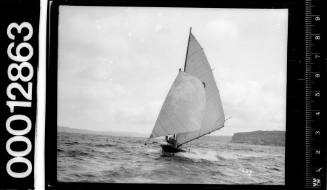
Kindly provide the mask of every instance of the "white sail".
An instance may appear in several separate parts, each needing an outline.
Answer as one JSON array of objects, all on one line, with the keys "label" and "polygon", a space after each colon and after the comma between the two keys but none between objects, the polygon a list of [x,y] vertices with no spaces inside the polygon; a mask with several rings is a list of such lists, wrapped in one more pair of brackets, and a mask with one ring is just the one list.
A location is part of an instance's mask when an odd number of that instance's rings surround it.
[{"label": "white sail", "polygon": [[197,78],[189,74],[180,71],[175,80],[165,100],[161,109],[153,130],[150,137],[151,138],[179,133],[191,132],[200,130],[204,114],[205,109],[206,99],[204,87],[202,82]]},{"label": "white sail", "polygon": [[177,144],[181,145],[192,140],[212,132],[224,126],[225,118],[222,104],[217,86],[210,66],[208,62],[205,54],[202,48],[193,35],[190,33],[185,65],[184,71],[189,74],[198,78],[205,83],[206,104],[204,117],[202,121],[201,128],[200,130],[193,132],[187,132],[177,133]]}]

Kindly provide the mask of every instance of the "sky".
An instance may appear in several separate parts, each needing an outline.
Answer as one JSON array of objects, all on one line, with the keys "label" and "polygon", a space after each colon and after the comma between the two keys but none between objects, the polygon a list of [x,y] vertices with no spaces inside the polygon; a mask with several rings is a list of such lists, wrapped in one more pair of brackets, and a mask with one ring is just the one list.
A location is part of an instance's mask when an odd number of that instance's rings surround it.
[{"label": "sky", "polygon": [[236,132],[243,132],[259,130],[285,130],[286,124],[286,82],[288,9],[232,9],[176,8],[105,7],[60,6],[59,13],[58,60],[58,125],[74,128],[103,131],[133,132],[150,134],[152,130],[164,100],[172,84],[178,73],[178,69],[184,66],[189,30],[192,26],[192,33],[202,46],[212,68],[220,94],[226,118],[232,117],[225,122],[225,127],[213,133],[213,135],[232,135]]}]

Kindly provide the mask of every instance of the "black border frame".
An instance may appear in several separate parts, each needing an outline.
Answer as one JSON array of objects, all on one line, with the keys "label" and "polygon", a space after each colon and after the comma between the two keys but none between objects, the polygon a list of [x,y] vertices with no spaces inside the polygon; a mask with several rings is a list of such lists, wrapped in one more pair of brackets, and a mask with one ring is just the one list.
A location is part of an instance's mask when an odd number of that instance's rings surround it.
[{"label": "black border frame", "polygon": [[[0,2],[0,84],[0,113],[1,111],[0,120],[0,189],[33,189],[35,185],[35,174],[36,158],[35,153],[38,147],[36,140],[38,113],[37,114],[39,97],[37,93],[39,87],[38,83],[39,79],[38,71],[41,60],[38,53],[39,53],[41,40],[39,39],[40,29],[40,0],[27,1],[15,0],[6,0]],[[31,144],[31,150],[24,156],[31,164],[31,172],[26,176],[21,178],[17,178],[10,175],[6,169],[7,162],[17,156],[12,156],[7,150],[6,145],[7,141],[18,134],[14,135],[6,129],[6,120],[15,115],[23,115],[30,119],[31,127],[29,131],[23,135]],[[27,61],[33,69],[33,73],[32,78],[27,81],[17,80],[13,80],[8,77],[9,65],[16,64],[20,65],[22,62],[18,60],[15,61],[9,58],[7,51],[8,45],[13,42],[15,49],[18,47],[17,45],[23,42],[29,43],[33,49],[32,57]],[[18,91],[14,90],[13,93],[16,97],[13,99],[20,101],[25,100],[30,102],[30,106],[26,107],[15,107],[11,113],[7,103],[12,99],[8,97],[7,89],[12,83],[16,83],[28,91],[32,98],[29,100]],[[20,33],[13,31],[14,39],[10,39],[7,34],[7,28],[12,23],[16,23],[19,25],[24,22],[29,23],[33,29],[32,35],[30,39],[26,41],[23,40],[24,35],[26,35],[27,31]],[[27,167],[26,165],[21,163],[16,165],[16,167],[12,165],[12,169],[15,171],[20,172],[26,171]],[[11,147],[16,151],[25,150],[28,146],[23,144],[14,146]],[[21,124],[12,122],[12,127],[18,129]],[[30,83],[32,86],[31,90],[27,90],[27,83]],[[25,74],[32,72],[30,71]],[[10,50],[14,52],[15,50]]]},{"label": "black border frame", "polygon": [[[55,0],[53,1],[49,0],[48,12],[47,39],[47,54],[46,101],[45,168],[45,189],[60,189],[64,188],[75,189],[108,188],[161,188],[185,188],[208,189],[252,189],[256,190],[263,189],[267,190],[280,189],[304,189],[305,183],[305,164],[304,160],[305,154],[305,124],[304,115],[305,101],[304,96],[305,92],[304,83],[305,70],[304,59],[304,41],[305,37],[304,30],[304,0],[299,1],[293,0],[223,0],[219,1],[203,0],[177,0],[173,1],[157,0]],[[286,137],[285,160],[285,185],[226,185],[218,184],[214,185],[180,184],[145,184],[95,183],[57,182],[57,76],[58,34],[58,18],[60,5],[81,6],[109,6],[154,7],[165,7],[220,8],[240,8],[269,9],[284,8],[289,10],[288,25],[287,66],[287,83],[286,106]]]}]

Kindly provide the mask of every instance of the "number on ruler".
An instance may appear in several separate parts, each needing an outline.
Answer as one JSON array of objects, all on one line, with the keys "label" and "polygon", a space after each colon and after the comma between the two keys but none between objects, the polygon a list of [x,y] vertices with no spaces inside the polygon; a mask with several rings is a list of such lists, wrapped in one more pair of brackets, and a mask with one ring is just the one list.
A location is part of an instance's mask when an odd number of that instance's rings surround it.
[{"label": "number on ruler", "polygon": [[315,73],[315,78],[320,78],[320,74],[318,72],[316,75]]},{"label": "number on ruler", "polygon": [[317,167],[316,172],[321,172],[322,168],[322,167],[318,168]]},{"label": "number on ruler", "polygon": [[321,185],[321,180],[318,178],[313,178],[313,186],[316,187]]}]

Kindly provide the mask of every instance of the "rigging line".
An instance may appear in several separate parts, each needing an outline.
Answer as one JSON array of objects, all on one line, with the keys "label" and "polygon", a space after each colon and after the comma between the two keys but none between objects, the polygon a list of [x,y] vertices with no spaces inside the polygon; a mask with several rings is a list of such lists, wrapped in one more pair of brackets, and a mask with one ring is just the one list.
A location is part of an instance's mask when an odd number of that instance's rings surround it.
[{"label": "rigging line", "polygon": [[190,38],[192,27],[190,27],[189,36],[188,41],[186,54],[184,68],[184,73],[186,71],[186,67],[188,52],[190,40]]}]

